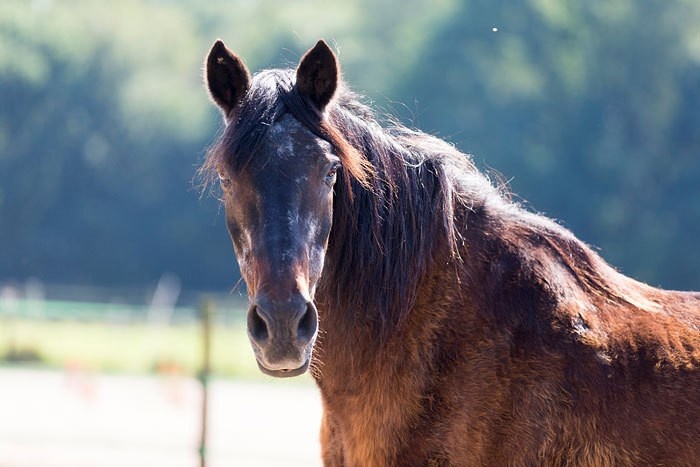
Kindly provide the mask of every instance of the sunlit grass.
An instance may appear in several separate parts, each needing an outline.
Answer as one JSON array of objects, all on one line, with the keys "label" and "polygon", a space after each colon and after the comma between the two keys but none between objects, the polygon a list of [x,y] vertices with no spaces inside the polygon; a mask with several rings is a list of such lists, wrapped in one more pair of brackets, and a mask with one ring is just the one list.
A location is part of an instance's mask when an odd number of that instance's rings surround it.
[{"label": "sunlit grass", "polygon": [[[82,372],[134,373],[156,373],[168,375],[197,376],[203,367],[204,332],[202,324],[198,319],[199,311],[193,308],[178,308],[165,313],[161,310],[135,305],[47,300],[0,299],[0,365],[25,365]],[[245,321],[245,303],[231,302],[212,304],[213,320],[212,324],[210,362],[211,373],[216,377],[255,379],[271,379],[262,374],[258,368],[247,337]],[[294,382],[309,382],[310,376],[294,378]]]},{"label": "sunlit grass", "polygon": [[[44,366],[81,368],[98,371],[121,372],[137,372],[166,371],[196,374],[202,366],[203,344],[203,332],[201,324],[197,321],[198,311],[192,308],[160,309],[128,304],[26,299],[0,299],[0,356],[7,361],[33,362]],[[227,317],[226,324],[214,323],[212,342],[212,368],[223,375],[234,376],[247,375],[254,365],[245,365],[252,353],[246,346],[246,333],[242,320],[243,316],[234,304],[233,314]],[[171,322],[186,323],[171,326]]]},{"label": "sunlit grass", "polygon": [[[131,324],[113,324],[101,322],[55,321],[27,319],[3,318],[0,322],[0,358],[12,355],[21,355],[38,358],[34,364],[57,368],[91,371],[140,373],[157,372],[196,375],[202,366],[203,344],[201,325],[194,324],[168,326],[143,323]],[[212,333],[211,369],[217,376],[258,378],[260,374],[248,342],[244,324],[239,323],[232,325],[214,325]]]}]

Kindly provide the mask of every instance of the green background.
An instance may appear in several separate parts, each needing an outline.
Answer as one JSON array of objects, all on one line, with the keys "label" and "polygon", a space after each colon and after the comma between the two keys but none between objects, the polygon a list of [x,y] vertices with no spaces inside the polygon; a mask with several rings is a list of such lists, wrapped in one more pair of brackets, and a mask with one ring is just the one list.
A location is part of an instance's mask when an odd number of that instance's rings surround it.
[{"label": "green background", "polygon": [[436,0],[287,1],[175,1],[3,0],[0,4],[0,284],[20,284],[32,277],[49,284],[146,287],[167,272],[179,277],[184,288],[228,291],[239,278],[217,199],[200,193],[194,173],[220,126],[219,115],[207,99],[202,83],[202,59],[216,37],[243,56],[251,69],[295,65],[301,54],[322,36],[337,48],[346,80],[380,109],[456,144],[495,178],[506,180],[518,200],[561,221],[623,272],[648,283],[669,288],[700,288],[700,3],[695,0],[481,1]]}]

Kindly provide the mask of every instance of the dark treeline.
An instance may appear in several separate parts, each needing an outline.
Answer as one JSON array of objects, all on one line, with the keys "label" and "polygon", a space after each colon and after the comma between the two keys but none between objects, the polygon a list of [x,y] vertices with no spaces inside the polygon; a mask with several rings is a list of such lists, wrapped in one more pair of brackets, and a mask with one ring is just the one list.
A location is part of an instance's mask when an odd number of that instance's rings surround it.
[{"label": "dark treeline", "polygon": [[366,0],[350,5],[340,0],[307,2],[179,1],[70,2],[9,0],[0,4],[0,282],[36,277],[48,282],[105,285],[140,285],[156,281],[164,272],[175,273],[188,288],[228,288],[237,282],[236,264],[215,196],[200,194],[195,169],[220,126],[216,110],[208,103],[201,81],[201,62],[210,44],[219,36],[245,57],[250,68],[291,65],[321,36],[336,44],[347,81],[381,107],[425,131],[435,133],[473,154],[478,166],[509,182],[512,191],[534,208],[560,220],[623,272],[657,286],[700,289],[700,35],[700,3],[693,0],[665,2],[531,0],[524,2]]}]

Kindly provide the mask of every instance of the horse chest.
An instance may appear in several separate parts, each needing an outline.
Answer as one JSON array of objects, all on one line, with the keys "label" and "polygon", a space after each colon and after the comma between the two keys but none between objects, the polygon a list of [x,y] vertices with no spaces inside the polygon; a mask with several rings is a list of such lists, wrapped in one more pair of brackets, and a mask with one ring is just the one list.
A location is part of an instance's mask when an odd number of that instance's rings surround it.
[{"label": "horse chest", "polygon": [[332,391],[320,385],[324,403],[324,425],[322,429],[322,439],[326,445],[324,449],[334,454],[327,460],[326,465],[366,466],[381,466],[396,465],[396,460],[400,451],[405,448],[404,443],[410,436],[412,422],[420,408],[415,397],[408,396],[403,390],[395,387],[388,391],[375,385],[364,386],[361,391]]},{"label": "horse chest", "polygon": [[325,465],[365,466],[420,465],[448,465],[431,460],[441,454],[441,444],[438,440],[440,431],[426,416],[428,403],[425,399],[425,386],[429,380],[426,367],[422,365],[409,353],[393,353],[394,357],[384,355],[371,361],[361,360],[346,348],[339,349],[329,344],[318,353],[326,357],[321,365],[322,373],[317,379],[324,405],[324,418],[321,437],[324,453]]}]

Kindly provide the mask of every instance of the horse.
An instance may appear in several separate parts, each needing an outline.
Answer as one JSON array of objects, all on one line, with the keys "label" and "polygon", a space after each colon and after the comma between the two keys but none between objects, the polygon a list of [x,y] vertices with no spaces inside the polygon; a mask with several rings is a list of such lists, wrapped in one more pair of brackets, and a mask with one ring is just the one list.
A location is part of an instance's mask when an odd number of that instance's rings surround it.
[{"label": "horse", "polygon": [[659,290],[622,275],[559,223],[526,209],[476,168],[471,158],[445,141],[377,115],[341,78],[337,56],[322,39],[304,54],[296,69],[266,69],[252,76],[242,59],[217,40],[205,60],[205,82],[210,98],[223,114],[223,129],[209,149],[199,170],[211,184],[219,181],[227,226],[250,301],[246,328],[260,371],[275,377],[291,377],[310,371],[322,398],[321,456],[325,466],[687,466],[700,464],[700,293]]}]

